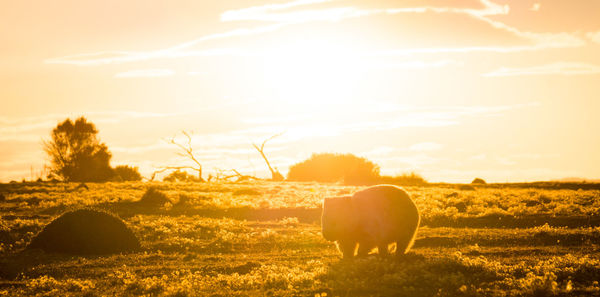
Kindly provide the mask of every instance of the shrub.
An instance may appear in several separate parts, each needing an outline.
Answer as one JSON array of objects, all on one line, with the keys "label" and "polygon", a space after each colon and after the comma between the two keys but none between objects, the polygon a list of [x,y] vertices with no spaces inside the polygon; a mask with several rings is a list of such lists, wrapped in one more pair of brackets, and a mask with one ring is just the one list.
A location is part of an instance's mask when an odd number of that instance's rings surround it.
[{"label": "shrub", "polygon": [[138,202],[141,204],[149,206],[161,206],[165,204],[166,203],[171,203],[171,201],[167,196],[167,195],[156,188],[154,187],[149,187],[141,198]]},{"label": "shrub", "polygon": [[473,184],[487,184],[486,181],[480,178],[476,178],[470,183]]},{"label": "shrub", "polygon": [[178,182],[176,181],[185,182],[201,182],[202,180],[197,177],[194,176],[185,171],[179,170],[178,170],[171,172],[169,175],[164,178],[163,177],[163,181],[168,182]]},{"label": "shrub", "polygon": [[344,154],[322,153],[320,154],[313,154],[309,159],[291,166],[288,175],[287,179],[293,181],[306,181],[329,182],[335,182],[342,181],[348,184],[371,184],[376,182],[379,177],[379,166],[372,162],[364,158],[358,157],[352,154]]},{"label": "shrub", "polygon": [[72,254],[109,254],[136,251],[140,249],[140,244],[138,240],[132,232],[125,224],[122,220],[108,213],[89,209],[82,209],[74,211],[66,212],[45,226],[43,230],[33,238],[28,248],[36,248],[41,249],[47,252]]},{"label": "shrub", "polygon": [[410,186],[417,186],[424,185],[428,183],[423,177],[418,174],[412,172],[410,173],[405,173],[401,175],[393,176],[382,176],[379,181],[381,183]]},{"label": "shrub", "polygon": [[119,165],[121,166],[117,166],[114,170],[117,177],[120,177],[121,182],[122,181],[140,181],[142,178],[138,167],[129,166],[125,165]]}]

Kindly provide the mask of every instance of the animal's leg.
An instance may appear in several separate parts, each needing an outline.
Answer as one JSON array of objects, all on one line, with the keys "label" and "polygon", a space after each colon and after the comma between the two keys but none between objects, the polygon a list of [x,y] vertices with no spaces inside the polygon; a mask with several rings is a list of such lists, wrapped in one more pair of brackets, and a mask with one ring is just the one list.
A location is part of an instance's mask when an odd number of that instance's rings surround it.
[{"label": "animal's leg", "polygon": [[361,241],[359,243],[357,255],[359,257],[364,257],[368,255],[368,254],[375,246],[372,242],[368,241]]},{"label": "animal's leg", "polygon": [[396,253],[395,253],[397,257],[400,257],[407,253],[409,249],[410,249],[412,245],[414,240],[415,234],[416,233],[408,231],[406,232],[402,232],[401,236],[397,239],[396,244]]},{"label": "animal's leg", "polygon": [[388,249],[388,243],[382,243],[378,245],[378,252],[379,256],[385,257],[386,256],[389,254]]},{"label": "animal's leg", "polygon": [[341,251],[343,255],[343,259],[349,259],[353,258],[355,253],[356,247],[356,242],[353,241],[341,240],[339,241],[338,242],[338,247],[340,251]]}]

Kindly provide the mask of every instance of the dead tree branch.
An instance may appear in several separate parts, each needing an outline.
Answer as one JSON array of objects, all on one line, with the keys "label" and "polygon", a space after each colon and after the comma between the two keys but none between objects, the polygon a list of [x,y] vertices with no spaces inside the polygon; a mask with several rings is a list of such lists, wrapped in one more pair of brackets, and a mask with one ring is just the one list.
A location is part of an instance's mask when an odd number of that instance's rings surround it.
[{"label": "dead tree branch", "polygon": [[173,170],[190,169],[198,172],[198,180],[204,182],[204,180],[202,177],[202,165],[195,155],[193,150],[192,143],[192,139],[191,134],[183,130],[182,133],[187,139],[187,143],[185,145],[176,141],[174,137],[166,141],[176,146],[181,150],[177,155],[188,158],[196,164],[196,167],[192,166],[168,166],[162,167],[158,170],[153,173],[150,179],[150,181],[154,180],[156,174],[161,173],[168,170]]},{"label": "dead tree branch", "polygon": [[280,132],[282,133],[275,134],[268,138],[263,141],[260,147],[259,148],[256,144],[252,143],[253,147],[260,153],[267,165],[272,175],[272,176],[271,180],[276,181],[281,181],[284,179],[282,174],[277,170],[277,168],[274,169],[271,165],[269,161],[264,152],[264,149],[265,145],[268,141],[280,136],[285,132]]}]

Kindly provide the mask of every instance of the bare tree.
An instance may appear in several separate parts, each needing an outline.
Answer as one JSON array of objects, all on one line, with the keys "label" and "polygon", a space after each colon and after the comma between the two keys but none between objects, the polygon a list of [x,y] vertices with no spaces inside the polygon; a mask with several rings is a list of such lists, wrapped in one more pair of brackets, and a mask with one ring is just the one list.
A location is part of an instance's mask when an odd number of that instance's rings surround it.
[{"label": "bare tree", "polygon": [[177,153],[180,156],[188,158],[196,164],[196,166],[170,166],[162,167],[158,170],[153,173],[150,180],[154,179],[156,174],[169,170],[191,169],[197,172],[199,181],[204,182],[204,180],[202,177],[202,166],[200,162],[194,154],[192,145],[191,143],[192,139],[191,134],[183,130],[182,133],[187,139],[187,143],[183,144],[176,141],[174,137],[168,140],[168,143],[172,144],[178,147],[181,151]]},{"label": "bare tree", "polygon": [[[260,180],[262,179],[254,176],[241,174],[240,172],[235,169],[225,170],[215,168],[215,172],[213,176],[213,174],[209,175],[209,181],[213,179],[217,182],[224,181],[232,181],[237,182],[249,180]],[[234,174],[227,174],[227,172],[231,172]],[[234,180],[232,179],[237,178]]]},{"label": "bare tree", "polygon": [[271,165],[269,161],[264,152],[264,149],[265,145],[268,141],[280,136],[284,133],[284,132],[273,135],[265,140],[264,140],[260,147],[252,142],[253,147],[259,152],[265,161],[272,175],[272,176],[271,180],[276,181],[283,181],[284,179],[283,175],[277,170],[277,168],[274,169]]}]

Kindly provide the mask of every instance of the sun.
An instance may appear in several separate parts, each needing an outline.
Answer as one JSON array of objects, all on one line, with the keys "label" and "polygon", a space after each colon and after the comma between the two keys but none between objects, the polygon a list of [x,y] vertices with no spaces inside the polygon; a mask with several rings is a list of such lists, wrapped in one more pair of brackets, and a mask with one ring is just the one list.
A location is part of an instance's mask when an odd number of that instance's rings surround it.
[{"label": "sun", "polygon": [[357,57],[356,49],[351,50],[342,43],[338,43],[324,39],[317,40],[303,40],[268,50],[265,56],[265,61],[261,70],[272,91],[278,99],[290,102],[300,102],[307,105],[337,104],[347,101],[352,96],[354,87],[359,83],[361,75],[365,72],[364,66]]}]

